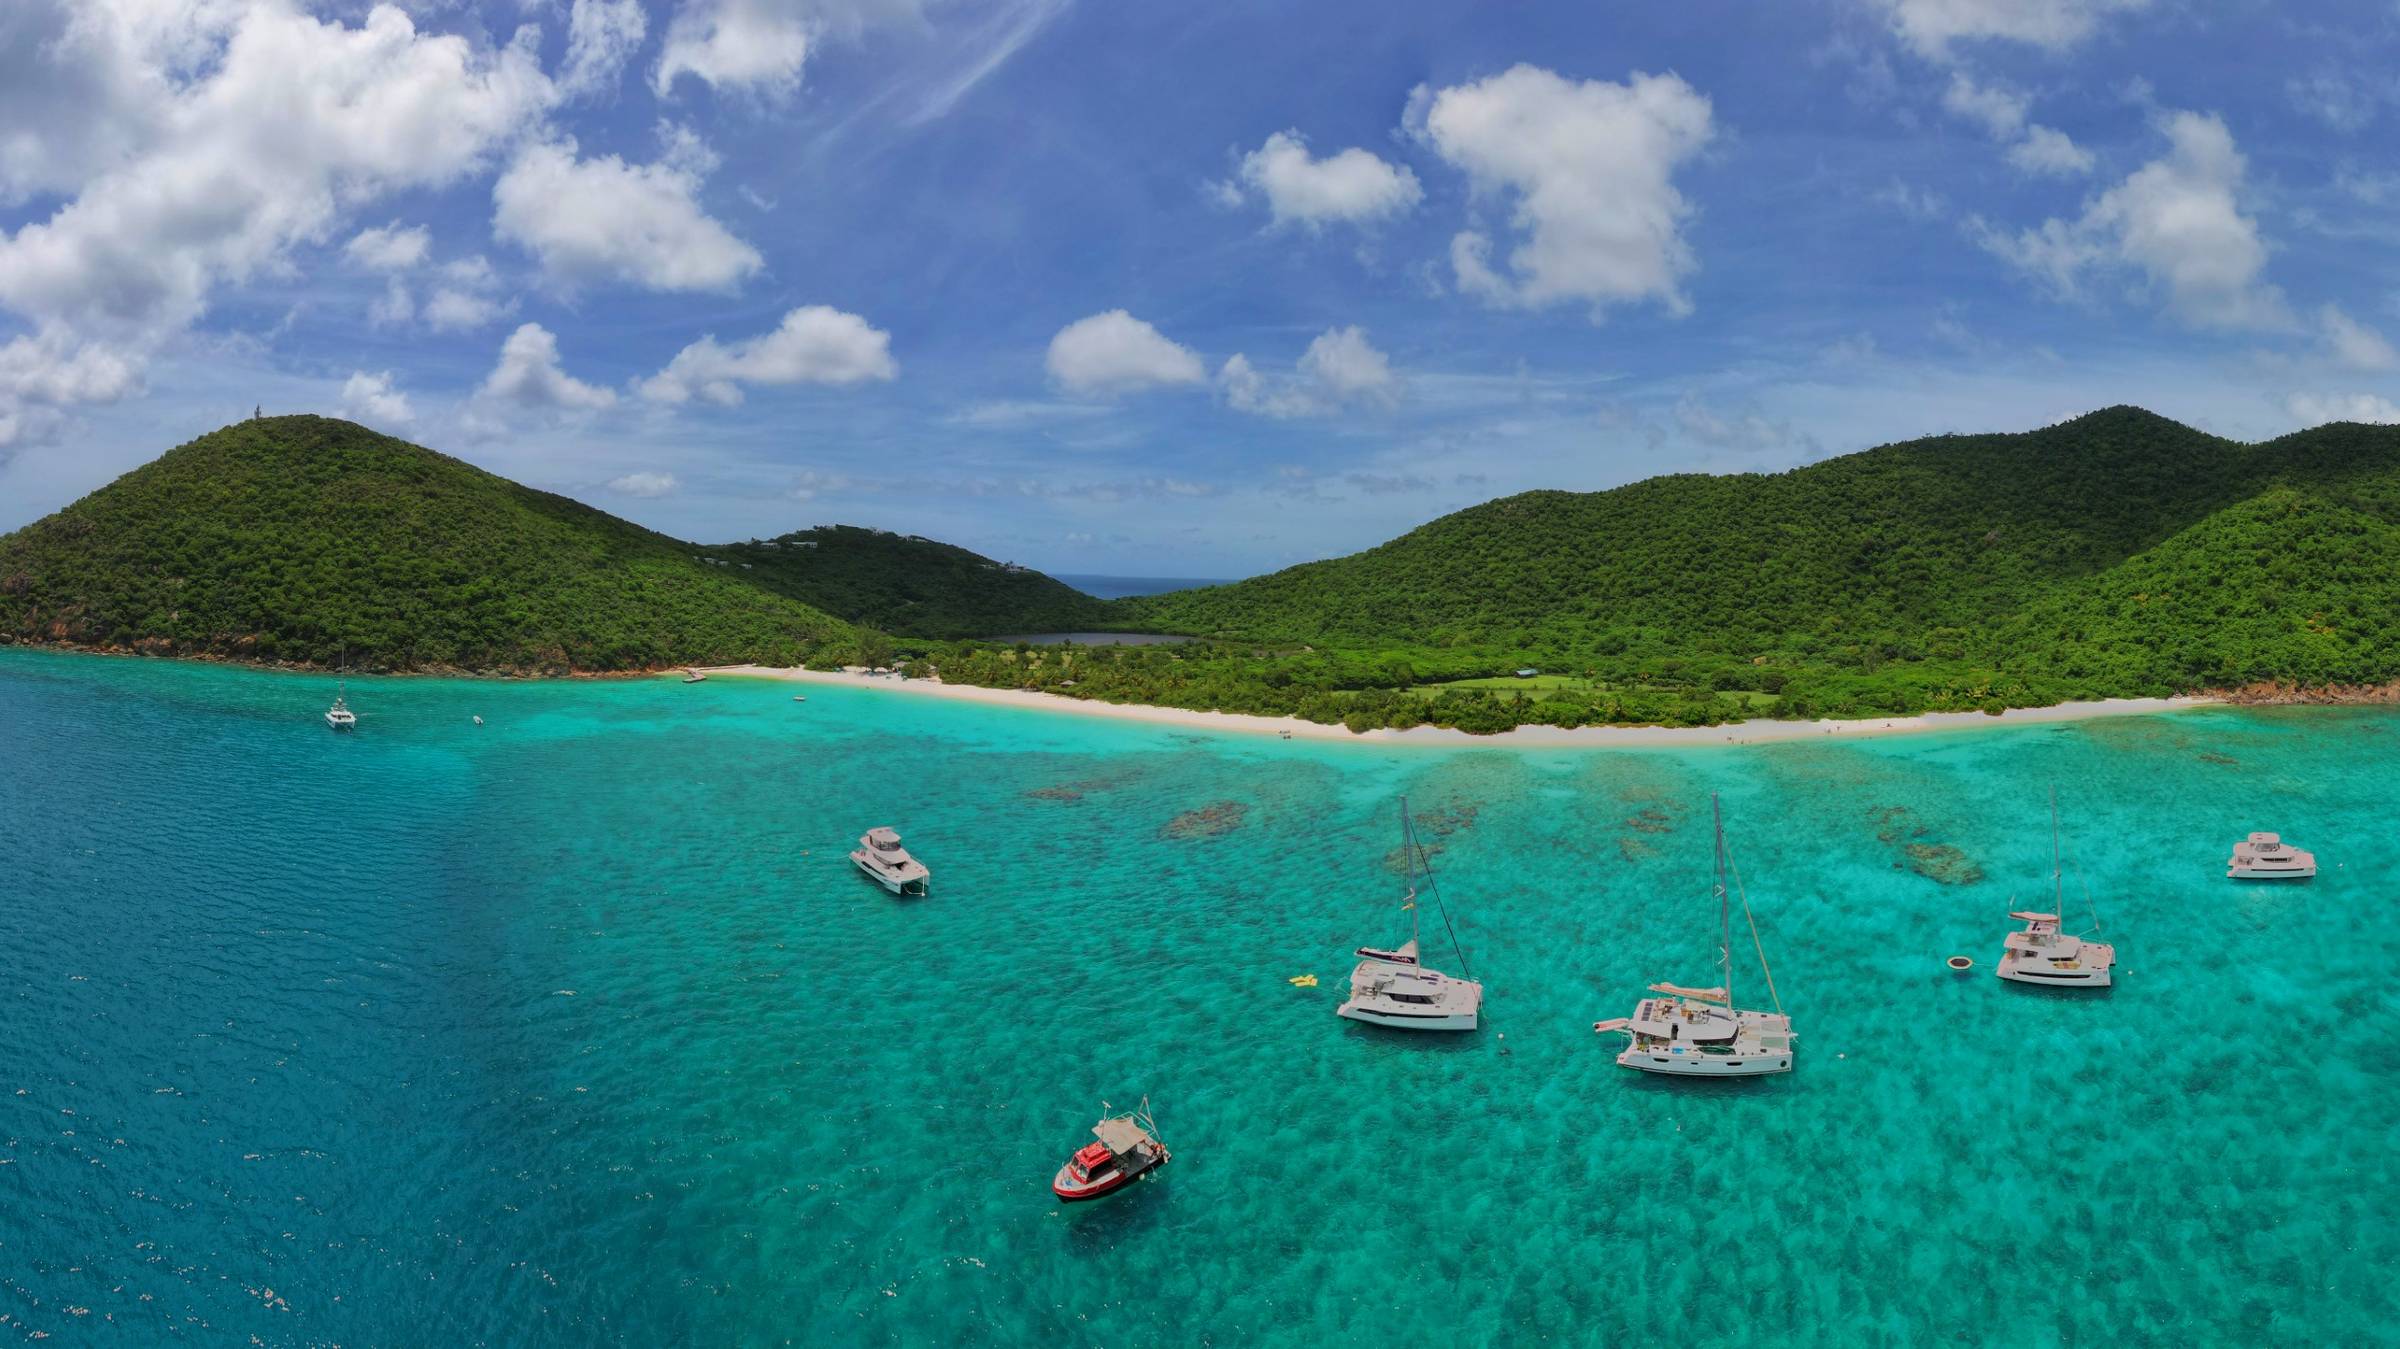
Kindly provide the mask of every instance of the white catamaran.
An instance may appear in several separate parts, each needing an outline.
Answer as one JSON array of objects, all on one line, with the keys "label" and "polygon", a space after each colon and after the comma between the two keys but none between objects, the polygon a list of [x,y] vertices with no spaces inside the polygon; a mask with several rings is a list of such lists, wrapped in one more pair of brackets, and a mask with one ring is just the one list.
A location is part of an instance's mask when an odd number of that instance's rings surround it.
[{"label": "white catamaran", "polygon": [[[1363,960],[1354,968],[1349,997],[1336,1011],[1344,1018],[1411,1031],[1475,1031],[1484,989],[1480,982],[1448,975],[1421,964],[1419,945],[1419,878],[1438,906],[1442,904],[1420,844],[1416,840],[1404,797],[1401,803],[1406,879],[1402,908],[1410,915],[1410,938],[1394,951],[1362,946],[1355,951]],[[1452,931],[1453,946],[1463,972],[1467,961]],[[1450,929],[1445,907],[1441,909],[1446,932]]]},{"label": "white catamaran", "polygon": [[[2021,983],[2064,988],[2103,988],[2111,986],[2115,952],[2113,946],[2089,941],[2063,931],[2063,857],[2055,788],[2052,793],[2054,912],[2013,911],[2010,916],[2027,924],[2008,936],[1997,972],[2000,978]],[[2099,926],[2094,909],[2094,930]]]},{"label": "white catamaran", "polygon": [[1642,999],[1632,1016],[1594,1023],[1594,1032],[1626,1034],[1629,1043],[1616,1059],[1620,1066],[1658,1074],[1717,1077],[1754,1076],[1792,1071],[1796,1036],[1780,1005],[1745,894],[1742,903],[1775,1012],[1740,1010],[1735,1007],[1730,970],[1730,902],[1726,882],[1728,862],[1719,803],[1712,792],[1712,814],[1715,818],[1715,894],[1720,910],[1720,966],[1725,982],[1718,988],[1690,988],[1664,982],[1648,985],[1655,997]]}]

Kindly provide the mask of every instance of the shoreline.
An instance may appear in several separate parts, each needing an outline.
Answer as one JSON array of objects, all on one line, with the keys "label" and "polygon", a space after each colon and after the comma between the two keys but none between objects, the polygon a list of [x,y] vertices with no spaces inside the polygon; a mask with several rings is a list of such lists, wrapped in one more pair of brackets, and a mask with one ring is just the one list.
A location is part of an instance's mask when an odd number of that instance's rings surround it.
[{"label": "shoreline", "polygon": [[941,680],[869,675],[856,666],[838,672],[752,665],[698,666],[705,674],[911,693],[995,706],[1086,715],[1194,730],[1376,745],[1419,745],[1444,748],[1483,746],[1511,748],[1689,748],[1871,738],[2161,713],[2232,704],[2218,698],[2192,696],[2087,701],[2008,710],[1996,716],[1982,712],[1942,712],[1859,720],[1776,721],[1764,719],[1702,727],[1631,726],[1523,727],[1486,736],[1434,725],[1353,733],[1344,726],[1283,717],[1104,702],[1039,691],[945,684]]}]

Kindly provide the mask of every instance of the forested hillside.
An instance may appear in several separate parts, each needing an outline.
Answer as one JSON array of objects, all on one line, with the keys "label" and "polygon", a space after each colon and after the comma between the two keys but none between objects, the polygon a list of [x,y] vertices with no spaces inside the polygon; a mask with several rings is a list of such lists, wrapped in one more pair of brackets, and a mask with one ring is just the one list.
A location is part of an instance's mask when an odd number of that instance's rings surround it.
[{"label": "forested hillside", "polygon": [[[0,639],[376,669],[618,670],[737,660],[824,665],[899,658],[946,679],[1111,700],[1304,716],[1354,726],[1674,723],[2003,707],[2258,684],[2371,685],[2400,680],[2400,428],[2334,424],[2255,445],[2215,438],[2134,408],[2115,408],[2025,435],[1947,436],[1873,449],[1776,475],[1668,476],[1599,493],[1529,492],[1450,515],[1376,549],[1226,586],[1102,603],[1047,577],[925,539],[837,525],[734,546],[693,546],[345,422],[299,416],[241,423],[195,441],[0,542]],[[995,631],[1145,628],[1198,636],[1186,647],[1040,649],[972,639]]]},{"label": "forested hillside", "polygon": [[0,539],[0,639],[380,670],[612,671],[724,660],[795,662],[857,640],[850,626],[700,561],[694,548],[565,498],[527,488],[432,451],[335,419],[298,415],[240,422],[178,448],[53,515]]},{"label": "forested hillside", "polygon": [[956,546],[879,529],[834,525],[794,532],[769,540],[709,547],[705,552],[748,569],[749,578],[773,591],[851,621],[898,634],[939,637],[1087,630],[1112,619],[1110,607],[1040,572],[990,559]]},{"label": "forested hillside", "polygon": [[2400,429],[2334,426],[2254,446],[2215,438],[2135,408],[2113,408],[2029,434],[1941,437],[1882,447],[1774,475],[1666,476],[1599,493],[1531,492],[1491,502],[1437,520],[1379,548],[1234,584],[1122,601],[1125,612],[1169,630],[1290,641],[1359,640],[1435,647],[1490,644],[1609,657],[1647,649],[1905,658],[1930,645],[1954,645],[2015,613],[2057,583],[2094,575],[2273,485],[2388,496],[2400,459]]}]

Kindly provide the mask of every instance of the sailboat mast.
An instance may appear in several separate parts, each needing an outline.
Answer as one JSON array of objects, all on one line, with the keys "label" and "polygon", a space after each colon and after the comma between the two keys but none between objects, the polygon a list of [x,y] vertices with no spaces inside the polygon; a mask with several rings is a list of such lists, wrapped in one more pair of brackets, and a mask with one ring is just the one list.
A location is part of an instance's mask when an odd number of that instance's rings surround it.
[{"label": "sailboat mast", "polygon": [[1728,1007],[1734,1006],[1730,956],[1730,914],[1726,875],[1726,856],[1722,827],[1721,803],[1717,794],[1712,791],[1712,815],[1715,839],[1716,896],[1719,901],[1721,930],[1720,963]]},{"label": "sailboat mast", "polygon": [[2063,931],[2063,876],[2062,853],[2056,791],[2053,785],[2050,790],[2050,810],[2053,832],[2054,865],[2053,869],[2054,891],[2054,912],[2060,915],[2060,926]]},{"label": "sailboat mast", "polygon": [[1411,943],[1419,941],[1420,916],[1417,901],[1416,880],[1418,857],[1406,800],[1404,795],[1400,801],[1401,822],[1403,827],[1405,905],[1411,918]]}]

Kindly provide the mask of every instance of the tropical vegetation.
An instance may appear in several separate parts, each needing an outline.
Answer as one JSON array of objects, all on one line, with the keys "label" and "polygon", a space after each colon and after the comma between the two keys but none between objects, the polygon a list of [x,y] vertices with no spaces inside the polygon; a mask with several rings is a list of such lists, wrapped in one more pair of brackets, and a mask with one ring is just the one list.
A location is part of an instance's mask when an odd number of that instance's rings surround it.
[{"label": "tropical vegetation", "polygon": [[[2024,435],[1944,436],[1883,447],[1778,474],[1668,476],[1597,493],[1526,492],[1443,517],[1375,549],[1229,585],[1102,603],[1044,576],[928,540],[836,525],[731,546],[691,546],[347,423],[300,417],[242,423],[184,447],[0,543],[0,638],[381,669],[611,670],[722,660],[887,665],[954,681],[1117,701],[1300,717],[1359,728],[1436,724],[1490,732],[1522,724],[1707,724],[1749,717],[1873,716],[2276,684],[2303,689],[2400,682],[2400,428],[2335,424],[2252,445],[2212,436],[2134,408],[2115,408]],[[982,633],[1095,629],[1181,634],[1174,646],[1040,646]]]},{"label": "tropical vegetation", "polygon": [[747,581],[737,567],[709,563],[700,550],[568,499],[528,488],[451,458],[341,420],[295,415],[240,422],[175,449],[55,514],[0,539],[0,640],[373,670],[451,669],[527,673],[634,670],[697,662],[798,662],[859,637],[851,625]]}]

